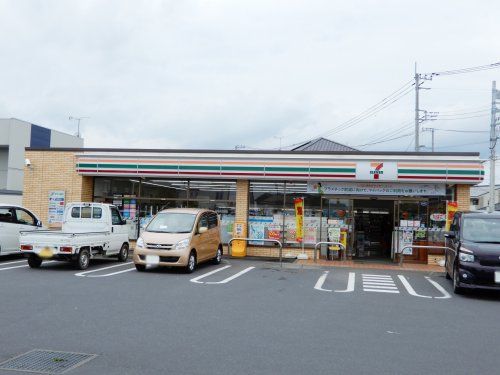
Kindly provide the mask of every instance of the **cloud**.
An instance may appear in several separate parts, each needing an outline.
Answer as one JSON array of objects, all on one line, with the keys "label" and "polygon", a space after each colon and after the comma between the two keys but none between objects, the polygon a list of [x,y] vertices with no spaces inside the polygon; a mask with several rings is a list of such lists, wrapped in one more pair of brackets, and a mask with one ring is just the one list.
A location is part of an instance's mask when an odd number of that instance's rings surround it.
[{"label": "cloud", "polygon": [[[498,60],[495,33],[497,2],[485,1],[478,4],[465,1],[383,1],[194,1],[50,1],[2,0],[0,4],[0,79],[2,86],[0,117],[15,117],[74,134],[77,126],[68,120],[68,116],[90,116],[81,125],[88,147],[207,148],[232,148],[240,144],[256,148],[279,147],[279,136],[285,146],[326,133],[332,139],[353,145],[370,143],[384,134],[401,133],[401,124],[412,120],[414,99],[411,93],[378,114],[342,132],[330,131],[380,100],[412,78],[414,60],[419,61],[419,71],[425,72],[480,65]],[[469,75],[441,77],[426,84],[433,89],[421,92],[421,107],[430,111],[459,111],[489,106],[491,80],[499,78],[500,71],[489,71]],[[473,144],[460,147],[460,151],[479,150],[485,155],[487,144],[480,144],[482,134],[436,132],[436,147],[453,152],[454,145]],[[481,118],[436,122],[424,125],[448,129],[488,129],[488,116]],[[363,148],[370,149],[404,150],[411,147],[410,137]],[[423,143],[429,145],[429,134],[422,134]]]}]

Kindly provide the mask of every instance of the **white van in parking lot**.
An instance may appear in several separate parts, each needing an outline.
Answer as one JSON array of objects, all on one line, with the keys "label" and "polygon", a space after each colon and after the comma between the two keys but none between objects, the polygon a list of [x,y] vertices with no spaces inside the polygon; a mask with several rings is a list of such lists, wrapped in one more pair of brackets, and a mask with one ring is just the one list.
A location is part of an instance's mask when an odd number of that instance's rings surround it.
[{"label": "white van in parking lot", "polygon": [[20,253],[19,244],[19,237],[20,231],[30,231],[39,230],[42,226],[42,224],[35,214],[20,206],[0,203],[0,256],[5,255]]},{"label": "white van in parking lot", "polygon": [[28,263],[31,268],[39,268],[44,259],[73,261],[78,269],[86,269],[91,259],[97,257],[116,257],[121,261],[126,261],[128,257],[129,247],[128,227],[115,206],[101,203],[70,203],[65,208],[62,231],[54,231],[20,232],[20,251],[28,256]]}]

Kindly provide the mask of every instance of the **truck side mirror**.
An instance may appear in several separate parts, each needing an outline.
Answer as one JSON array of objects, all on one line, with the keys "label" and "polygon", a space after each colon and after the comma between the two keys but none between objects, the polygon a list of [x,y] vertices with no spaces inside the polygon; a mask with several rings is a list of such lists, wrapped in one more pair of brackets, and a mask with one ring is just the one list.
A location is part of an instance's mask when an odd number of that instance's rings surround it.
[{"label": "truck side mirror", "polygon": [[38,220],[37,219],[36,226],[38,227],[42,227],[43,226],[42,221]]}]

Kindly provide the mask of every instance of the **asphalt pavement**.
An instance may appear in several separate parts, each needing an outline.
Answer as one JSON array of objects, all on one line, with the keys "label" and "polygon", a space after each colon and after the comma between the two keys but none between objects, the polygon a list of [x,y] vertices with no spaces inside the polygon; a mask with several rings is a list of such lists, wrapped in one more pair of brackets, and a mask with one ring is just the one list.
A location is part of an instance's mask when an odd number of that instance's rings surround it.
[{"label": "asphalt pavement", "polygon": [[[34,349],[43,349],[94,354],[98,356],[66,374],[458,374],[497,373],[500,367],[498,318],[500,309],[500,293],[487,292],[453,295],[449,281],[440,273],[406,272],[341,268],[303,268],[287,264],[281,270],[277,264],[257,261],[226,259],[219,265],[203,264],[191,276],[173,268],[138,273],[131,262],[94,261],[86,272],[77,271],[69,263],[57,262],[47,263],[37,270],[29,269],[23,259],[11,257],[0,260],[0,318],[3,324],[0,334],[0,362]],[[0,370],[0,374],[13,374],[17,372]]]}]

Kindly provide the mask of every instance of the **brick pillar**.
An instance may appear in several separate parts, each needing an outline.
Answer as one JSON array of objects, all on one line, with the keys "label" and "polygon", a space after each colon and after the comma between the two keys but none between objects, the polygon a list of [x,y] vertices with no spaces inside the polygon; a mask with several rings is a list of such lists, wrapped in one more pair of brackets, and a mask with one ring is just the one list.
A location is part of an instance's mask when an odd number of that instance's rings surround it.
[{"label": "brick pillar", "polygon": [[470,208],[470,185],[456,185],[456,200],[458,203],[458,210],[461,211],[468,211]]},{"label": "brick pillar", "polygon": [[236,204],[235,221],[241,221],[247,223],[249,203],[249,180],[237,180],[236,185]]}]

